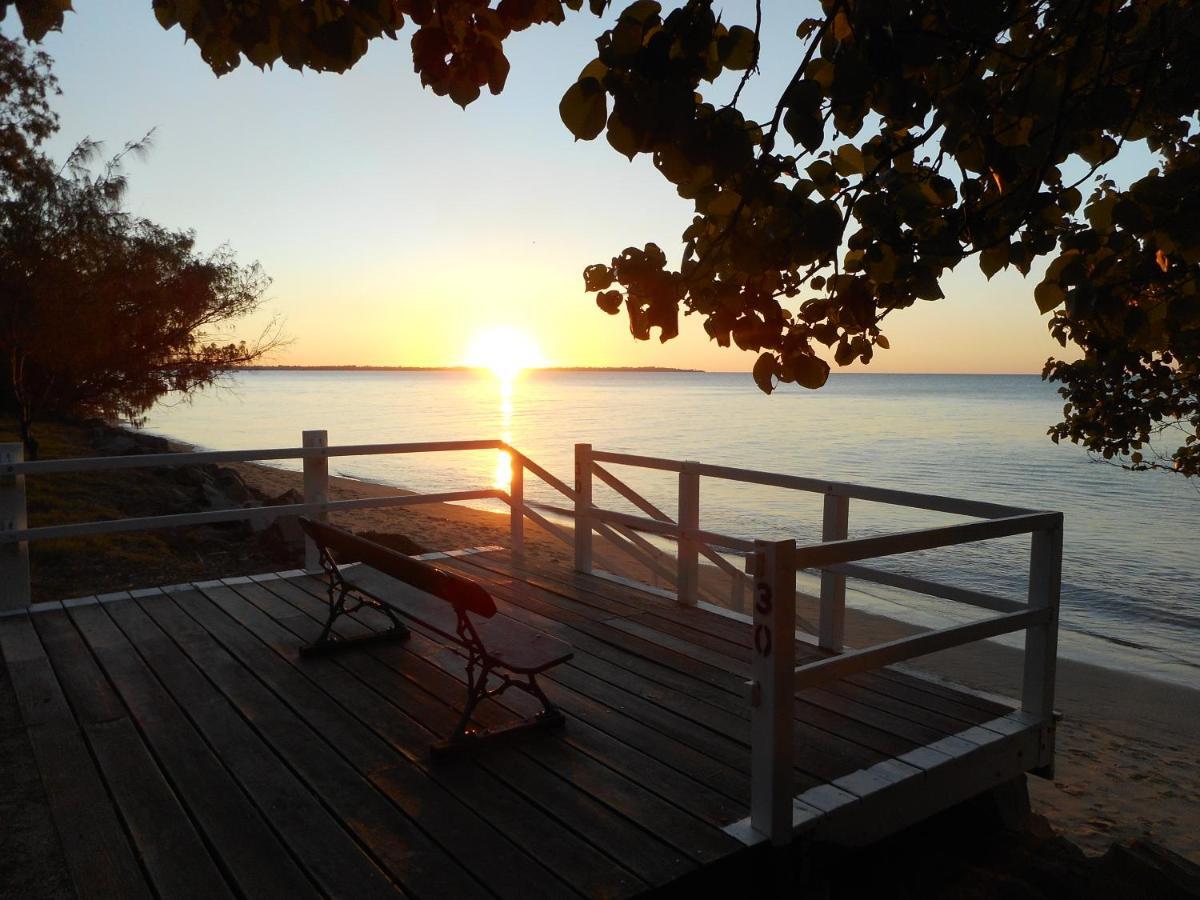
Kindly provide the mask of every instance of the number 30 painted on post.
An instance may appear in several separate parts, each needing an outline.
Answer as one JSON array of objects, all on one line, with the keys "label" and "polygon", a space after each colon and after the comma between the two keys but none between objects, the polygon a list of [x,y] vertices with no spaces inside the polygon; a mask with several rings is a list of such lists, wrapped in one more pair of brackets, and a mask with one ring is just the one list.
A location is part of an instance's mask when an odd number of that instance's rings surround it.
[{"label": "number 30 painted on post", "polygon": [[[769,617],[773,609],[773,595],[769,584],[765,582],[758,582],[755,587],[756,600],[755,605],[755,612],[763,617]],[[754,634],[754,643],[756,652],[763,657],[770,657],[772,650],[772,633],[770,625],[764,622],[755,625]]]}]

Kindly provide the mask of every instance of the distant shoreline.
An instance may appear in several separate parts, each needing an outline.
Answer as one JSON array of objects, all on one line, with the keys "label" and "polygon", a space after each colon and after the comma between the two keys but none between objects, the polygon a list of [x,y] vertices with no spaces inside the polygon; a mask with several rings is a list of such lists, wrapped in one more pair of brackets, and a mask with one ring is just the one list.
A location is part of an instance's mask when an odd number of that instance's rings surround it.
[{"label": "distant shoreline", "polygon": [[[381,366],[357,365],[280,365],[268,366],[234,366],[231,371],[386,371],[409,372],[460,372],[481,370],[486,367],[462,366]],[[539,366],[532,368],[528,371],[571,372],[610,372],[707,374],[706,370],[650,366],[636,367]]]},{"label": "distant shoreline", "polygon": [[[229,371],[256,371],[279,372],[301,371],[328,372],[460,372],[486,371],[485,367],[461,366],[398,366],[346,365],[259,365],[230,367]],[[749,375],[750,371],[732,370],[712,370],[649,366],[538,366],[525,370],[533,372],[582,373],[636,373]],[[1025,377],[1040,378],[1039,373],[1023,372],[890,372],[853,370],[846,372],[833,371],[830,376],[909,377]]]}]

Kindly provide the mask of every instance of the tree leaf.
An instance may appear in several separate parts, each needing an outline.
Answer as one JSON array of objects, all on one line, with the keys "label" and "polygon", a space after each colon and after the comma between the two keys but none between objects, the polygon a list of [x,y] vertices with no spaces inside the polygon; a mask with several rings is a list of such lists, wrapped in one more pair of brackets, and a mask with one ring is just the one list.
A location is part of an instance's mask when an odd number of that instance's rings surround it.
[{"label": "tree leaf", "polygon": [[805,354],[800,354],[790,361],[796,382],[807,389],[815,390],[824,386],[830,374],[830,367],[825,361],[815,355]]},{"label": "tree leaf", "polygon": [[576,82],[567,89],[559,105],[560,118],[577,140],[593,140],[601,133],[608,117],[607,110],[607,97],[599,82],[592,78],[587,78]]},{"label": "tree leaf", "polygon": [[994,274],[1002,268],[1006,267],[1009,261],[1009,248],[1007,244],[1001,244],[983,250],[980,254],[979,262],[981,271],[990,280]]},{"label": "tree leaf", "polygon": [[761,391],[767,394],[772,393],[775,388],[774,380],[777,374],[777,361],[771,353],[763,353],[759,356],[754,365],[752,374],[755,382]]},{"label": "tree leaf", "polygon": [[720,59],[725,68],[736,70],[744,70],[750,68],[755,63],[757,42],[753,31],[743,26],[735,25],[730,28],[727,34],[718,39],[718,51]]},{"label": "tree leaf", "polygon": [[610,287],[613,282],[613,275],[610,267],[602,264],[595,264],[586,267],[583,274],[586,292],[602,291]]},{"label": "tree leaf", "polygon": [[733,189],[725,188],[715,198],[708,203],[706,211],[708,215],[725,216],[732,214],[742,200],[741,196]]},{"label": "tree leaf", "polygon": [[784,128],[796,143],[813,153],[822,144],[824,137],[824,125],[821,113],[822,94],[821,87],[817,82],[810,79],[804,79],[789,87],[785,99],[787,106],[782,122]]},{"label": "tree leaf", "polygon": [[615,111],[608,117],[606,138],[608,142],[613,148],[632,161],[640,149],[637,135],[621,118]]},{"label": "tree leaf", "polygon": [[610,315],[615,315],[619,313],[623,298],[621,293],[616,290],[606,290],[597,295],[596,302],[599,308]]},{"label": "tree leaf", "polygon": [[659,15],[662,10],[662,5],[654,0],[636,0],[620,14],[619,19],[623,21],[629,21],[643,25],[650,19]]},{"label": "tree leaf", "polygon": [[848,143],[839,147],[834,157],[833,164],[837,173],[844,176],[853,175],[862,175],[865,171],[865,165],[862,152],[857,146]]},{"label": "tree leaf", "polygon": [[1065,294],[1057,282],[1043,281],[1035,288],[1035,300],[1042,315],[1048,313],[1062,304],[1065,299]]}]

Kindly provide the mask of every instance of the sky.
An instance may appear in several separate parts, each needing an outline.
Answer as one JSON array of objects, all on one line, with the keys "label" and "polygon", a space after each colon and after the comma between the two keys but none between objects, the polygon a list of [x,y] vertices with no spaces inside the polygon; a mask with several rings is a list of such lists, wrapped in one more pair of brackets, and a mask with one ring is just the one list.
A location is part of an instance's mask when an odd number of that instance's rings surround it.
[{"label": "sky", "polygon": [[[484,95],[465,110],[421,87],[408,54],[409,25],[396,42],[378,40],[349,74],[296,73],[281,64],[263,73],[247,63],[218,80],[178,29],[163,31],[146,0],[78,0],[62,31],[45,40],[64,94],[55,102],[63,127],[49,149],[59,159],[83,136],[103,140],[110,151],[154,128],[153,153],[129,164],[131,210],[171,227],[195,229],[201,249],[229,242],[243,262],[258,260],[273,281],[261,314],[237,326],[240,336],[254,336],[276,315],[291,342],[267,362],[300,365],[340,364],[434,366],[467,364],[482,335],[508,328],[527,336],[548,364],[574,366],[665,366],[725,371],[748,371],[755,356],[709,342],[696,316],[684,319],[681,337],[666,344],[633,340],[624,317],[605,316],[583,290],[581,272],[587,264],[606,261],[627,246],[655,241],[674,259],[693,210],[642,156],[630,163],[602,140],[576,143],[558,117],[558,99],[595,52],[594,41],[610,21],[576,13],[563,26],[539,26],[513,36],[505,46],[513,68],[502,96]],[[891,314],[885,330],[893,349],[877,354],[872,372],[1036,372],[1057,349],[1032,299],[1039,269],[1027,279],[1007,271],[987,281],[970,262],[942,282],[948,299]],[[742,105],[751,114],[772,104],[794,66],[795,28],[807,4],[765,0],[762,72],[752,81]],[[723,22],[753,24],[753,2],[732,0],[724,5]],[[733,86],[720,81],[708,95],[723,103]]]}]

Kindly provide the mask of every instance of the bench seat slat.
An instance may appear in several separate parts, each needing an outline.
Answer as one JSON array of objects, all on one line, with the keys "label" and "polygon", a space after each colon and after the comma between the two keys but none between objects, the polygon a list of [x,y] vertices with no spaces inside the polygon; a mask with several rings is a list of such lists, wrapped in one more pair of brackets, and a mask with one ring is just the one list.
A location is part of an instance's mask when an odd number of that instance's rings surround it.
[{"label": "bench seat slat", "polygon": [[[570,645],[545,633],[503,616],[484,619],[468,613],[486,649],[486,655],[509,670],[521,674],[538,673],[569,659],[573,652]],[[365,564],[341,568],[341,575],[349,586],[386,604],[397,612],[424,625],[457,644],[463,643],[456,633],[456,616],[451,606],[442,600]]]}]

